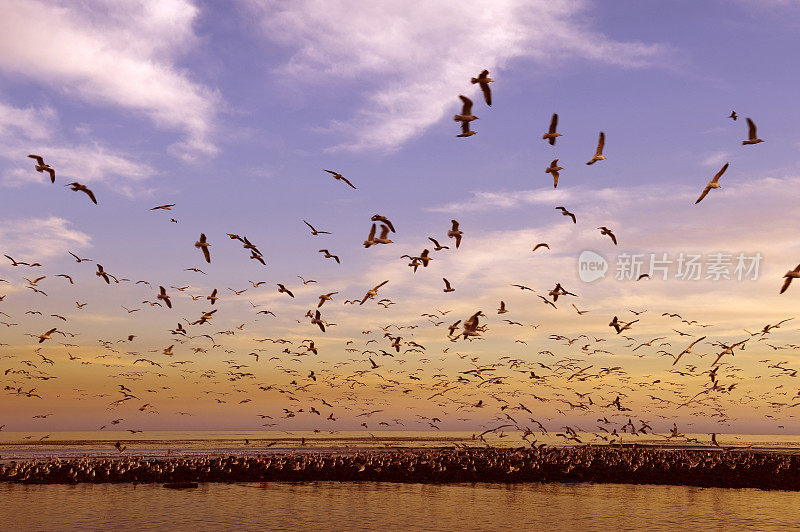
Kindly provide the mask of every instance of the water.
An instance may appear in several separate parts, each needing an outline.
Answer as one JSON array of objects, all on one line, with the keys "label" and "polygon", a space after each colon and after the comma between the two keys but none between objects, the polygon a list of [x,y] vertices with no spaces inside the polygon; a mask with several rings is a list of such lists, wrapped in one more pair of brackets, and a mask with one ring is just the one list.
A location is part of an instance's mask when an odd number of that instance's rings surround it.
[{"label": "water", "polygon": [[[481,446],[485,443],[473,438],[475,432],[457,431],[336,431],[330,432],[294,431],[149,431],[133,434],[123,431],[24,433],[2,431],[0,435],[0,460],[33,459],[53,457],[110,456],[119,455],[113,444],[119,441],[127,447],[126,454],[140,456],[227,454],[255,454],[262,452],[297,450],[341,450],[363,448],[405,447],[444,447],[458,445]],[[773,450],[792,454],[800,452],[800,436],[788,435],[757,435],[717,434],[717,441],[721,446],[750,447],[754,450]],[[708,434],[686,434],[702,443],[686,442],[685,438],[668,439],[663,435],[649,434],[635,436],[623,433],[620,442],[644,445],[665,445],[692,448],[710,447]],[[517,430],[500,434],[488,433],[484,435],[485,441],[494,446],[515,447],[530,445]],[[551,432],[546,435],[537,433],[528,439],[551,445],[574,445]],[[578,433],[583,442],[599,444],[606,443],[590,433]],[[306,445],[300,445],[303,438]]]},{"label": "water", "polygon": [[73,530],[77,529],[154,530],[240,529],[257,530],[527,530],[545,526],[581,530],[763,530],[796,529],[800,522],[796,493],[745,489],[740,490],[670,486],[599,484],[543,484],[509,485],[485,484],[426,485],[416,484],[317,482],[313,483],[205,484],[195,490],[173,491],[157,485],[30,485],[0,484],[0,530]]}]

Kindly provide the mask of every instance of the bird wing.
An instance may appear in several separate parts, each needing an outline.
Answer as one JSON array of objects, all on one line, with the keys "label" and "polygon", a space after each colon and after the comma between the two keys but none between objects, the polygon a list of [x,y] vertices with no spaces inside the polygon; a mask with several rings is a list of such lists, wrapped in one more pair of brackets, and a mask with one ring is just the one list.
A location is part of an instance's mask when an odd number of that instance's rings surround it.
[{"label": "bird wing", "polygon": [[550,134],[556,133],[558,121],[558,114],[554,113],[551,118],[550,124],[548,132]]},{"label": "bird wing", "polygon": [[307,221],[303,220],[304,224],[308,226],[312,231],[316,231],[314,227],[310,224]]},{"label": "bird wing", "polygon": [[451,220],[452,226],[451,230],[453,231],[457,231],[459,227],[459,222],[455,220]]},{"label": "bird wing", "polygon": [[471,113],[473,102],[467,97],[463,95],[459,95],[459,97],[463,103],[462,110],[462,115],[471,115]]},{"label": "bird wing", "polygon": [[781,294],[785,292],[789,287],[793,279],[791,276],[786,276],[783,284],[781,288],[779,293]]},{"label": "bird wing", "polygon": [[699,198],[696,200],[695,204],[697,204],[703,199],[704,199],[711,189],[711,188],[708,184],[704,189]]},{"label": "bird wing", "polygon": [[211,259],[210,256],[210,252],[207,246],[202,246],[202,251],[205,259],[207,263],[210,263]]},{"label": "bird wing", "polygon": [[36,160],[37,164],[39,165],[43,165],[45,164],[42,157],[38,155],[31,154],[27,156],[32,159]]},{"label": "bird wing", "polygon": [[90,189],[86,188],[82,189],[89,197],[92,202],[97,205],[97,203],[98,203],[94,194]]},{"label": "bird wing", "polygon": [[386,280],[376,286],[375,286],[373,290],[377,290],[378,289],[390,281],[388,280]]},{"label": "bird wing", "polygon": [[484,96],[485,102],[486,100],[487,105],[491,106],[492,104],[492,100],[491,89],[488,82],[483,82],[481,84],[480,82],[480,87]]},{"label": "bird wing", "polygon": [[721,177],[727,169],[730,163],[726,163],[718,172],[713,178],[710,182],[711,183],[717,183]]},{"label": "bird wing", "polygon": [[346,178],[342,176],[340,176],[340,179],[346,183],[348,185],[354,189],[356,189],[356,187]]},{"label": "bird wing", "polygon": [[757,137],[757,129],[755,124],[749,116],[746,120],[747,120],[748,128],[748,135],[749,139],[756,139]]},{"label": "bird wing", "polygon": [[599,136],[596,155],[602,155],[605,142],[605,137],[604,132],[600,131]]}]

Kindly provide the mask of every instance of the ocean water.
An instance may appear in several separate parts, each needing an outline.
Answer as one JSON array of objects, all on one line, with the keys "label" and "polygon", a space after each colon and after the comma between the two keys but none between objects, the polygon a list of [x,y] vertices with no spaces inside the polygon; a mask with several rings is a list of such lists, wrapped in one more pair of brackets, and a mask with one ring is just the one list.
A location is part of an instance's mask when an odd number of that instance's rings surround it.
[{"label": "ocean water", "polygon": [[[482,446],[486,444],[474,437],[475,432],[417,431],[337,431],[333,432],[291,431],[150,431],[133,434],[123,431],[20,433],[2,431],[0,435],[0,460],[32,459],[53,457],[118,456],[114,444],[118,441],[125,445],[127,455],[144,456],[191,456],[213,454],[255,454],[263,452],[304,450],[309,452],[325,450],[371,449],[405,447],[445,447],[457,445]],[[717,434],[717,441],[721,446],[744,447],[750,446],[753,450],[772,450],[789,453],[800,453],[800,436],[786,435],[761,435]],[[620,441],[627,444],[652,445],[691,448],[711,447],[709,434],[686,434],[702,443],[688,442],[683,438],[669,439],[664,435],[651,434],[639,435],[622,434]],[[499,434],[489,433],[483,436],[491,446],[510,447],[528,446],[520,431]],[[545,434],[538,433],[529,437],[530,441],[552,445],[576,445],[551,433]],[[605,444],[602,440],[589,433],[578,433],[584,443]]]},{"label": "ocean water", "polygon": [[525,484],[521,485],[475,484],[429,485],[418,484],[313,482],[309,483],[205,484],[194,490],[173,491],[157,485],[34,485],[0,484],[0,530],[227,530],[235,527],[242,530],[504,530],[533,530],[545,526],[559,530],[796,530],[800,523],[797,494],[792,492],[665,486],[604,484]]}]

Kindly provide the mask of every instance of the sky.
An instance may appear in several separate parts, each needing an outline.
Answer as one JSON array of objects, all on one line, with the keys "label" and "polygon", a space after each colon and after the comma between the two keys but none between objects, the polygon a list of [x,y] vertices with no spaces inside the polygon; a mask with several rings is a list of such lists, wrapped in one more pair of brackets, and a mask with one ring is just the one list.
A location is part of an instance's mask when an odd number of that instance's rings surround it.
[{"label": "sky", "polygon": [[[122,417],[125,429],[178,429],[269,428],[359,429],[369,411],[368,427],[431,429],[472,430],[500,423],[509,411],[525,420],[520,402],[557,428],[564,422],[590,427],[598,415],[649,420],[663,432],[676,422],[690,431],[795,433],[797,322],[789,321],[761,336],[748,333],[796,315],[796,287],[779,294],[783,274],[798,263],[800,242],[791,221],[800,211],[791,193],[799,183],[795,61],[800,5],[790,1],[446,1],[429,3],[317,1],[194,2],[187,0],[50,2],[6,0],[0,30],[0,251],[16,260],[43,264],[35,268],[0,261],[0,316],[8,325],[0,326],[0,423],[8,431],[92,430]],[[699,255],[705,267],[716,253],[735,256],[760,257],[756,279],[676,279],[678,256]],[[617,280],[621,254],[671,259],[669,279]],[[487,328],[479,340],[450,342],[445,327],[482,309]],[[579,277],[578,256],[589,249],[609,262],[606,277],[588,284]],[[376,212],[393,221],[392,244],[363,247]],[[221,298],[211,324],[186,326],[192,339],[169,332],[212,308],[204,298],[216,287]],[[473,137],[459,138],[460,93],[474,99]],[[324,334],[303,315],[327,292],[339,292],[320,309],[329,326]],[[712,391],[711,363],[721,347],[748,338],[745,348],[722,360]],[[485,68],[490,71],[493,102],[489,108],[470,79]],[[394,304],[344,305],[386,279],[378,294]],[[244,235],[261,250],[267,266],[259,264],[226,233]],[[56,183],[37,171],[27,154],[39,154],[56,170]],[[577,296],[561,296],[554,309],[539,299],[558,283]],[[434,261],[414,273],[402,255],[416,256],[428,248]],[[704,185],[727,163],[721,185],[695,206]],[[561,136],[553,147],[540,138],[557,112]],[[747,116],[754,120],[763,143],[745,147]],[[160,284],[173,296],[174,309],[152,306]],[[404,348],[396,354],[380,328],[392,325]],[[545,169],[556,157],[564,168],[556,189]],[[455,218],[465,235],[458,250],[446,234]],[[74,181],[90,187],[99,204],[63,186]],[[94,274],[97,263],[124,281],[107,285]],[[587,166],[603,130],[606,160]],[[194,246],[202,231],[211,245],[210,265]],[[637,323],[620,335],[607,325],[614,316]],[[707,337],[673,367],[673,357],[701,335]],[[37,336],[54,327],[67,333],[38,344]],[[123,384],[137,397],[115,407]],[[340,171],[357,189],[335,180],[324,169]],[[303,339],[314,340],[318,355],[303,353]],[[333,234],[312,236],[302,220]],[[554,209],[559,205],[576,214],[577,224]],[[620,394],[628,412],[608,405]],[[44,275],[37,294],[26,281]],[[325,259],[318,249],[329,249],[341,262]],[[277,292],[276,282],[285,284],[296,297]],[[429,236],[451,249],[433,251]],[[618,246],[596,228],[612,229]],[[492,373],[505,378],[478,388]],[[444,294],[442,276],[457,290]],[[76,263],[68,251],[93,261]],[[501,299],[510,313],[496,314]]]}]

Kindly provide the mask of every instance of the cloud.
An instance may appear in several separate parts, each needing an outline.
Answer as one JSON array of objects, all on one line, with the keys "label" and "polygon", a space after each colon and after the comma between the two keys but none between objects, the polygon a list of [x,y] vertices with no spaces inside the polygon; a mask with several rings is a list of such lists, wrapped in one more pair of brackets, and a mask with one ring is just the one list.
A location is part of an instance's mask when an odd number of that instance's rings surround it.
[{"label": "cloud", "polygon": [[476,94],[477,88],[469,84],[469,79],[486,67],[493,72],[503,69],[511,59],[527,58],[544,67],[565,59],[577,58],[624,67],[640,67],[648,64],[665,51],[664,46],[634,42],[617,42],[593,30],[583,17],[588,4],[579,0],[485,0],[402,3],[386,0],[362,3],[355,10],[352,3],[344,0],[300,0],[292,2],[245,0],[259,15],[264,33],[268,38],[293,50],[293,55],[281,69],[281,75],[295,81],[311,84],[336,77],[363,84],[366,103],[352,118],[332,122],[332,129],[347,139],[333,149],[355,150],[392,150],[438,121],[456,106],[455,96],[461,93]]},{"label": "cloud", "polygon": [[191,159],[216,153],[217,149],[210,140],[212,123],[219,98],[215,92],[195,82],[175,66],[176,56],[190,48],[197,40],[192,28],[198,10],[189,0],[129,0],[110,3],[93,0],[82,2],[49,2],[10,0],[3,5],[3,16],[0,20],[0,70],[54,87],[90,103],[111,105],[144,113],[159,127],[182,130],[185,137],[172,148],[181,157]]},{"label": "cloud", "polygon": [[7,136],[13,136],[21,134],[29,139],[38,140],[46,139],[50,137],[50,129],[56,118],[56,111],[49,107],[38,108],[30,107],[23,109],[10,106],[0,102],[0,137]]},{"label": "cloud", "polygon": [[[33,169],[34,162],[26,156],[31,153],[42,154],[57,171],[57,176],[77,179],[84,183],[89,183],[117,179],[139,181],[152,176],[155,172],[150,166],[135,161],[128,155],[108,148],[97,142],[89,144],[70,144],[54,142],[53,132],[57,130],[57,116],[54,110],[48,107],[42,108],[17,108],[0,102],[0,157],[14,161],[15,165],[3,173],[2,178],[4,184],[13,186],[36,182],[49,182],[46,174],[37,173]],[[124,192],[130,188],[125,184],[116,188]]]},{"label": "cloud", "polygon": [[31,260],[40,261],[59,255],[65,255],[69,250],[90,248],[91,237],[83,232],[70,228],[71,222],[61,217],[52,217],[46,218],[32,218],[0,221],[0,250],[18,260]]}]

